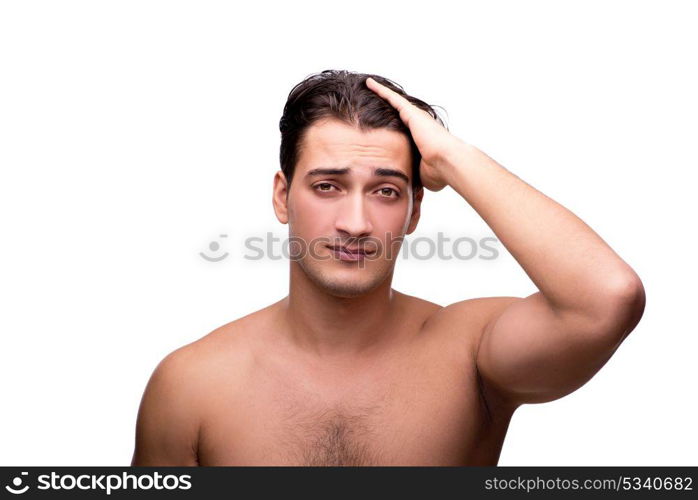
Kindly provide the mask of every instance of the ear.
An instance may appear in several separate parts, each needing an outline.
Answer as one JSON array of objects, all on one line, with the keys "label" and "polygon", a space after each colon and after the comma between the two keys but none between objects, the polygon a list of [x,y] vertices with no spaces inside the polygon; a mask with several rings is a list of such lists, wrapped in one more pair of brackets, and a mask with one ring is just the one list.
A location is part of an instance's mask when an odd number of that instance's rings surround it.
[{"label": "ear", "polygon": [[273,193],[272,202],[277,219],[283,224],[288,223],[288,184],[285,176],[281,170],[280,170],[275,173],[273,184]]},{"label": "ear", "polygon": [[412,212],[408,228],[405,234],[411,234],[415,230],[421,214],[421,203],[423,198],[424,192],[424,188],[420,187],[413,195],[413,203]]}]

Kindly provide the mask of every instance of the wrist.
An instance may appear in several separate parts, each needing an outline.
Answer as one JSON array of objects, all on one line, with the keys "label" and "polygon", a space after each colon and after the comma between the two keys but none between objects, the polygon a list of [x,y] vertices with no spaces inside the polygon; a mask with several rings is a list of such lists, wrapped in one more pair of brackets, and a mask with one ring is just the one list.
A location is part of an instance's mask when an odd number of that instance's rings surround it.
[{"label": "wrist", "polygon": [[460,174],[462,169],[469,163],[470,159],[476,150],[475,146],[467,143],[457,138],[452,145],[445,150],[440,167],[443,177],[452,188],[456,177]]}]

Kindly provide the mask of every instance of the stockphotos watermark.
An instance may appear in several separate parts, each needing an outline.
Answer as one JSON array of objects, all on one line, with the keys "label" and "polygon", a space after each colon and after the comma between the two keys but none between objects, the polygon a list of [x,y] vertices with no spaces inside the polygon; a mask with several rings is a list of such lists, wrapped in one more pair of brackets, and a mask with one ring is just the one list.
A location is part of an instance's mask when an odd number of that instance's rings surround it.
[{"label": "stockphotos watermark", "polygon": [[358,265],[365,265],[367,261],[384,259],[389,260],[400,258],[404,260],[469,260],[476,259],[488,261],[497,259],[500,254],[498,249],[499,241],[495,236],[476,237],[462,236],[453,237],[440,232],[433,237],[422,236],[418,237],[400,236],[395,237],[389,232],[384,240],[371,236],[351,239],[321,237],[307,240],[296,236],[280,237],[269,231],[263,234],[240,238],[241,250],[232,251],[230,233],[222,233],[208,243],[206,249],[198,253],[205,262],[220,263],[232,255],[251,261],[271,260],[276,261],[283,259],[297,260],[309,257],[319,260],[340,259],[339,247],[362,250],[361,258],[357,260]]},{"label": "stockphotos watermark", "polygon": [[19,476],[14,477],[9,485],[5,485],[5,490],[15,495],[22,495],[31,489],[52,491],[75,490],[102,492],[108,495],[117,490],[135,491],[142,490],[188,490],[192,487],[190,474],[177,475],[171,474],[164,475],[158,472],[138,474],[123,472],[119,474],[59,474],[55,472],[48,474],[41,474],[36,477],[36,484],[30,485],[29,472],[22,471]]}]

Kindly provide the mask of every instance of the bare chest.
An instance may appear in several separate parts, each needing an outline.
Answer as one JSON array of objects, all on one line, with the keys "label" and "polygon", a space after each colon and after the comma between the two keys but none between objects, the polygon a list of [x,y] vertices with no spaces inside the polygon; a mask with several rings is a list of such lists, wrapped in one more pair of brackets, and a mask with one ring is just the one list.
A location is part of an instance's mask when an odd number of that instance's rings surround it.
[{"label": "bare chest", "polygon": [[219,402],[208,412],[202,428],[199,455],[200,465],[291,465],[314,466],[399,465],[445,465],[496,464],[508,421],[491,422],[480,395],[476,378],[469,366],[456,356],[443,355],[440,359],[418,355],[398,360],[389,369],[355,370],[316,372],[285,370],[278,371],[268,366],[251,375],[244,387],[229,390],[230,398],[223,389]]}]

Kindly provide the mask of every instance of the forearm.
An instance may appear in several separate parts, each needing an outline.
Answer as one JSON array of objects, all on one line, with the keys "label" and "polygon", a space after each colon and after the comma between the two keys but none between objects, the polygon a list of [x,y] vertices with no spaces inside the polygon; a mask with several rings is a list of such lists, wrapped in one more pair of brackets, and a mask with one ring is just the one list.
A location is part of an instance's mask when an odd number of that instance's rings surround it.
[{"label": "forearm", "polygon": [[448,152],[442,168],[448,184],[466,200],[486,222],[502,243],[517,261],[552,306],[559,310],[571,310],[594,315],[609,308],[609,298],[631,298],[641,285],[635,273],[592,229],[570,211],[523,181],[474,146],[462,143]]}]

